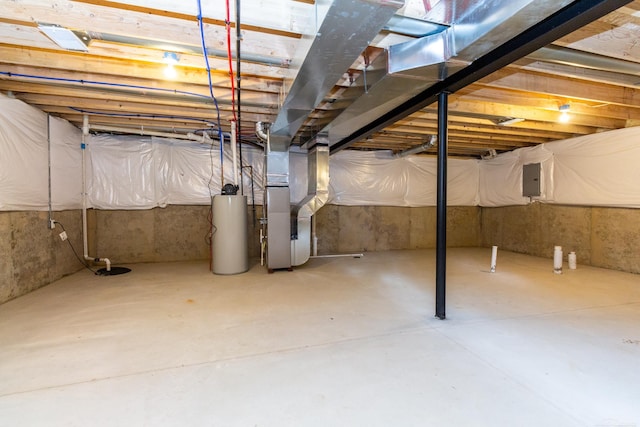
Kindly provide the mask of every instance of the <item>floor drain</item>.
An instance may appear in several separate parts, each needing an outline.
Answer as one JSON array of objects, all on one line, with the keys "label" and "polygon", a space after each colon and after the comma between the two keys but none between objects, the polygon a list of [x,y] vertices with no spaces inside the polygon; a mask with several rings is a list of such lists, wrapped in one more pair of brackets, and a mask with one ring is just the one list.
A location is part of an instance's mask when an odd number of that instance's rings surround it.
[{"label": "floor drain", "polygon": [[131,271],[131,269],[124,267],[111,267],[111,268],[108,272],[106,268],[104,268],[98,269],[96,273],[98,275],[104,276],[117,275],[123,274],[127,273]]}]

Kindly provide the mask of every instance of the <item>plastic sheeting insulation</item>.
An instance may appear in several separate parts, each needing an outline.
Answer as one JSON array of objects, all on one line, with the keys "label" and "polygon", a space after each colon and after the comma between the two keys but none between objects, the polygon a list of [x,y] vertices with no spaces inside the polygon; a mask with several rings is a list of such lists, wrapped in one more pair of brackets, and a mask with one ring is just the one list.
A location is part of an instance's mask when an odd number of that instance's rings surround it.
[{"label": "plastic sheeting insulation", "polygon": [[[0,211],[21,210],[47,210],[49,196],[47,122],[47,114],[18,100],[0,95]],[[81,154],[80,147],[81,131],[66,121],[52,116],[50,120],[52,209],[57,210],[71,209],[81,207],[82,184],[81,179]]]},{"label": "plastic sheeting insulation", "polygon": [[533,199],[541,202],[571,205],[640,208],[640,143],[640,126],[593,134],[516,150],[500,155],[494,159],[480,161],[479,205],[486,206],[524,205],[531,202],[530,198],[522,196],[522,177],[523,165],[533,163],[541,163],[541,196]]},{"label": "plastic sheeting insulation", "polygon": [[[154,137],[127,137],[107,135],[92,135],[87,139],[90,164],[90,176],[88,189],[90,206],[102,209],[145,209],[173,204],[200,205],[210,204],[211,196],[221,193],[219,143],[208,144]],[[262,153],[259,149],[244,149],[243,154],[243,163],[254,166],[254,176],[258,177],[254,183],[256,195],[261,195]],[[225,184],[233,181],[233,169],[228,166],[225,170]],[[247,174],[243,174],[244,189],[250,188],[251,182]],[[230,165],[232,160],[228,155],[229,150],[225,150],[225,164]],[[254,202],[261,203],[261,198]]]},{"label": "plastic sheeting insulation", "polygon": [[[329,203],[341,205],[378,205],[401,206],[434,206],[436,202],[436,188],[437,166],[436,159],[431,157],[411,156],[403,158],[394,158],[390,153],[370,152],[342,151],[330,157],[330,198]],[[450,159],[448,165],[449,205],[477,205],[479,172],[478,161]]]},{"label": "plastic sheeting insulation", "polygon": [[[640,126],[590,135],[516,150],[489,160],[448,159],[448,200],[450,205],[493,206],[531,204],[531,199],[522,196],[522,165],[541,162],[541,196],[532,200],[548,203],[640,208]],[[172,204],[209,205],[211,195],[220,194],[220,174],[219,143],[209,144],[153,137],[129,137],[106,135],[90,135],[87,139],[87,174],[89,207],[104,209],[145,209]],[[389,152],[342,151],[330,158],[330,198],[328,203],[346,205],[433,206],[436,202],[436,158],[424,156],[393,157]],[[47,114],[20,101],[0,95],[0,210],[48,210],[48,179]],[[62,119],[51,117],[52,205],[53,210],[81,208],[81,131]],[[291,202],[295,205],[307,195],[306,155],[292,151],[290,156]],[[253,166],[255,203],[262,204],[264,158],[262,150],[247,147],[243,152],[243,164]],[[245,195],[250,191],[251,181],[245,170],[243,181]],[[231,182],[232,167],[225,167],[225,182]],[[231,164],[228,156],[224,163]]]}]

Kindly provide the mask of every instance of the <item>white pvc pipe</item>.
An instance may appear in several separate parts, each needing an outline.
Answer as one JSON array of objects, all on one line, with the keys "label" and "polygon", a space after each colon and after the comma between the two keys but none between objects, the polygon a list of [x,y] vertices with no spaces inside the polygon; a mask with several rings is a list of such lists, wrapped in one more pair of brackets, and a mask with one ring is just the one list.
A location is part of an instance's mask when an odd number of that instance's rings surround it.
[{"label": "white pvc pipe", "polygon": [[111,271],[111,261],[107,258],[93,258],[88,255],[87,206],[86,170],[86,136],[89,132],[89,126],[88,115],[84,114],[83,117],[83,122],[81,142],[82,158],[82,221],[83,243],[83,256],[86,261],[101,262],[106,263],[106,271]]},{"label": "white pvc pipe", "polygon": [[568,261],[569,269],[572,270],[576,270],[577,266],[577,257],[575,252],[570,252],[568,255]]},{"label": "white pvc pipe", "polygon": [[491,273],[495,273],[496,269],[497,256],[497,252],[498,246],[492,246],[491,263],[490,271]]},{"label": "white pvc pipe", "polygon": [[220,134],[220,174],[221,180],[220,185],[220,189],[221,191],[225,184],[224,181],[224,152],[225,154],[224,147],[224,134]]},{"label": "white pvc pipe", "polygon": [[236,140],[237,136],[236,129],[236,122],[231,120],[231,134],[230,143],[232,150],[233,175],[232,183],[237,186],[238,184],[237,151]]},{"label": "white pvc pipe", "polygon": [[140,129],[136,129],[124,127],[111,126],[107,125],[92,125],[91,129],[100,131],[109,132],[120,132],[139,135],[144,136],[154,136],[178,139],[195,140],[199,142],[203,139],[201,137],[194,138],[188,135],[176,133],[165,132]]},{"label": "white pvc pipe", "polygon": [[558,274],[562,274],[563,258],[563,254],[562,247],[560,246],[555,246],[554,249],[554,273]]},{"label": "white pvc pipe", "polygon": [[88,260],[88,247],[87,224],[87,200],[86,177],[86,135],[88,135],[89,131],[88,115],[84,114],[83,117],[82,138],[81,142],[82,158],[82,219],[83,241],[83,251],[84,259]]},{"label": "white pvc pipe", "polygon": [[51,125],[50,114],[47,114],[47,139],[48,161],[48,204],[49,222],[48,226],[52,231],[55,227],[55,222],[52,215],[52,193],[51,158]]}]

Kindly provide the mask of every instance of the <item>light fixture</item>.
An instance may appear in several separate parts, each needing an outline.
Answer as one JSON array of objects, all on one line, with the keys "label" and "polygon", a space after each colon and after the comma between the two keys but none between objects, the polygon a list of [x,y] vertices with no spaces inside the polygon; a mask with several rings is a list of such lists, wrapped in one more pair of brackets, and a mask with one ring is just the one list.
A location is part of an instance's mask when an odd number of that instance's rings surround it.
[{"label": "light fixture", "polygon": [[73,31],[61,26],[54,24],[42,23],[38,23],[38,29],[42,32],[59,46],[67,50],[86,52],[88,52],[88,44],[91,40],[87,33]]},{"label": "light fixture", "polygon": [[175,69],[175,65],[179,62],[179,57],[177,53],[173,52],[164,52],[163,58],[163,62],[167,63],[164,73],[165,77],[169,79],[174,79],[177,77],[177,73]]},{"label": "light fixture", "polygon": [[523,118],[519,118],[505,117],[505,118],[497,120],[494,122],[499,126],[509,126],[513,124],[518,123],[525,121],[525,119]]},{"label": "light fixture", "polygon": [[570,110],[570,104],[567,103],[559,106],[559,110],[561,113],[559,118],[559,122],[564,123],[565,123],[569,122],[570,118],[570,117],[568,113]]},{"label": "light fixture", "polygon": [[487,149],[487,151],[485,153],[481,154],[481,159],[484,160],[489,160],[494,158],[497,157],[497,151],[494,149]]}]

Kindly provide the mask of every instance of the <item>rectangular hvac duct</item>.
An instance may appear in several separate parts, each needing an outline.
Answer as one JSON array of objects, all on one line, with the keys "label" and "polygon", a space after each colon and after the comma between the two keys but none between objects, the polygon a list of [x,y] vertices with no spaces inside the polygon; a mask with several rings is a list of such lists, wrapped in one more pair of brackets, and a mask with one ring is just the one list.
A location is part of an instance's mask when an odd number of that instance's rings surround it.
[{"label": "rectangular hvac duct", "polygon": [[387,23],[397,10],[404,5],[404,0],[334,0],[327,12],[311,43],[302,63],[271,129],[271,141],[273,150],[286,150],[295,135],[309,115],[380,31]]},{"label": "rectangular hvac duct", "polygon": [[516,0],[507,2],[502,0],[489,0],[481,2],[473,2],[466,0],[441,1],[425,15],[425,20],[442,25],[440,32],[392,46],[367,67],[353,85],[361,91],[359,97],[328,125],[322,131],[328,133],[330,145],[336,144],[421,92],[470,65],[473,61],[506,42],[534,24],[543,20],[572,2],[572,0]]}]

